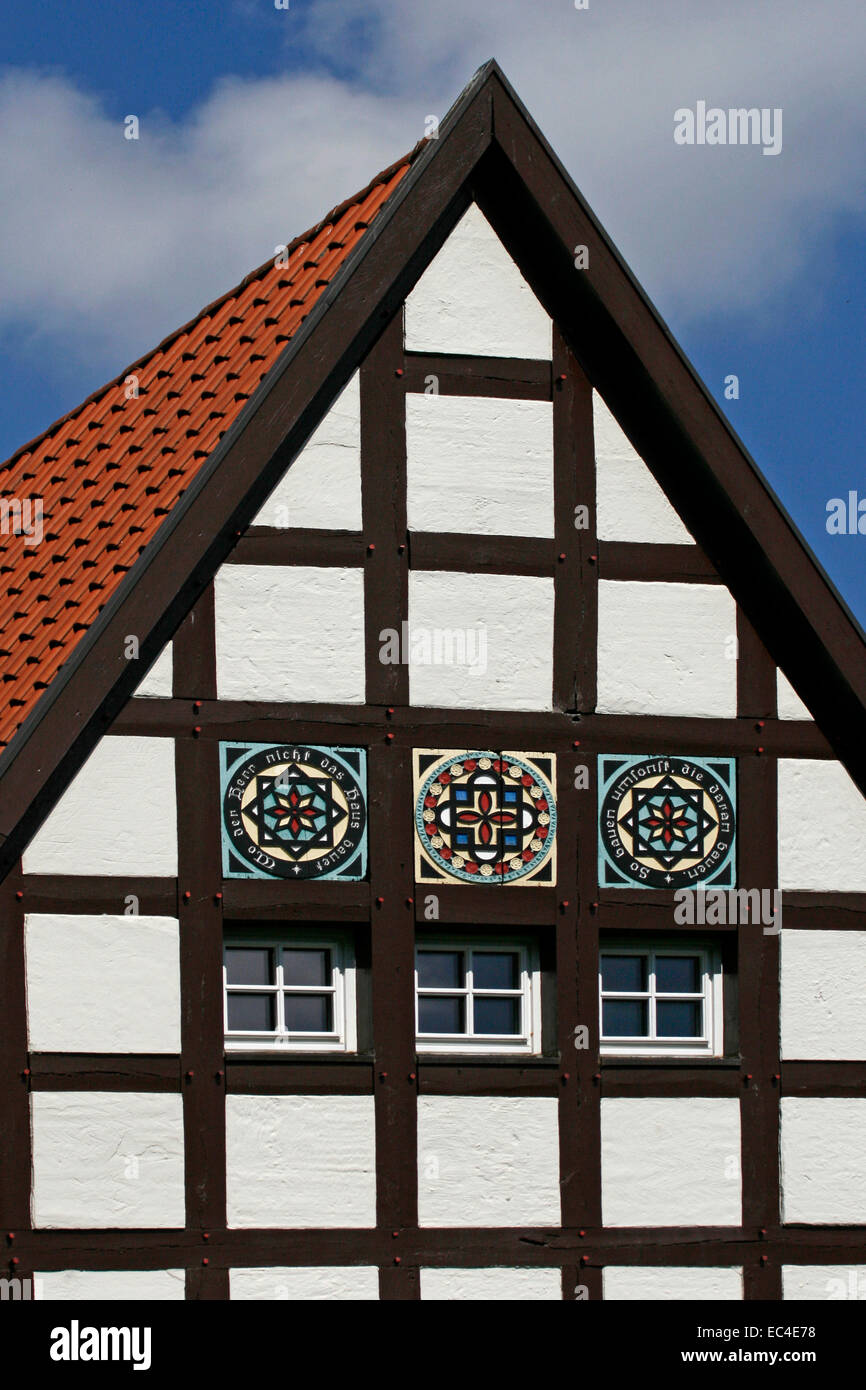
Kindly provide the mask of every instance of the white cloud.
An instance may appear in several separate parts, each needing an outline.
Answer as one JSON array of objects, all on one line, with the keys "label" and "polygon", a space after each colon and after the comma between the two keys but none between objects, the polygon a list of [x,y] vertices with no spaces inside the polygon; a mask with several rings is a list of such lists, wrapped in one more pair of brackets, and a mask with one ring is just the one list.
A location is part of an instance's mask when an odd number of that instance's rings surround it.
[{"label": "white cloud", "polygon": [[[0,233],[0,325],[45,354],[87,357],[107,375],[152,344],[415,143],[428,113],[441,114],[481,61],[494,54],[662,312],[683,322],[739,309],[758,322],[803,275],[814,289],[828,269],[833,228],[841,218],[864,211],[865,116],[860,58],[866,27],[863,0],[837,0],[832,9],[813,0],[730,0],[723,6],[595,0],[582,12],[567,0],[540,5],[521,0],[447,0],[409,8],[395,0],[318,0],[294,15],[291,43],[318,58],[318,72],[253,81],[224,79],[181,124],[141,110],[141,140],[125,141],[121,123],[65,76],[9,69],[0,80]],[[701,98],[721,106],[783,107],[785,144],[779,158],[763,158],[758,148],[679,148],[673,141],[674,111]],[[354,60],[349,78],[327,75],[337,55],[342,72]]]}]

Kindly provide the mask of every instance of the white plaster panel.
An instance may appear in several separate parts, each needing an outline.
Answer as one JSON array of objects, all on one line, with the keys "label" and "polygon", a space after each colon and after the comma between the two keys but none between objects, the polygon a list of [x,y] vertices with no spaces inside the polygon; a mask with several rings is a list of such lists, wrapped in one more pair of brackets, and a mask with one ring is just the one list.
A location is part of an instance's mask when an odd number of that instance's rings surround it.
[{"label": "white plaster panel", "polygon": [[842,764],[832,760],[802,759],[780,759],[778,763],[778,814],[779,882],[782,890],[866,892],[866,802]]},{"label": "white plaster panel", "polygon": [[407,485],[408,524],[411,530],[550,537],[554,536],[552,406],[551,402],[432,394],[409,394],[406,399]]},{"label": "white plaster panel", "polygon": [[554,1099],[462,1096],[420,1096],[418,1106],[419,1221],[422,1226],[480,1226],[559,1225],[560,1218],[557,1103]]},{"label": "white plaster panel", "polygon": [[31,1094],[33,1150],[33,1220],[36,1227],[107,1228],[181,1227],[185,1217],[182,1099],[179,1094],[38,1091]]},{"label": "white plaster panel", "polygon": [[177,872],[177,843],[174,740],[169,738],[110,735],[102,738],[34,837],[23,856],[24,872],[38,874],[175,876]]},{"label": "white plaster panel", "polygon": [[743,1280],[741,1267],[664,1267],[608,1266],[603,1269],[603,1296],[605,1300],[628,1301],[734,1301],[743,1299]]},{"label": "white plaster panel", "polygon": [[235,1268],[229,1271],[231,1300],[262,1301],[278,1300],[301,1301],[342,1301],[379,1300],[378,1268],[370,1266]]},{"label": "white plaster panel", "polygon": [[686,1098],[632,1097],[601,1099],[602,1174],[602,1209],[605,1226],[735,1226],[741,1222],[740,1125],[739,1100],[728,1098],[690,1097]]},{"label": "white plaster panel", "polygon": [[866,1301],[866,1265],[782,1265],[783,1300],[824,1301]]},{"label": "white plaster panel", "polygon": [[411,704],[431,707],[539,710],[552,708],[554,580],[544,577],[440,571],[410,571],[408,652]]},{"label": "white plaster panel", "polygon": [[783,930],[781,934],[781,1056],[787,1059],[814,1060],[866,1060],[866,931],[842,930]]},{"label": "white plaster panel", "polygon": [[693,537],[682,522],[648,467],[637,453],[601,397],[593,391],[593,410],[597,496],[597,532],[599,540],[682,544],[693,543]]},{"label": "white plaster panel", "polygon": [[28,914],[25,919],[25,941],[29,1046],[33,1051],[179,1053],[180,1047],[179,925],[177,919],[157,916]]},{"label": "white plaster panel", "polygon": [[405,302],[405,347],[410,350],[461,354],[550,359],[552,347],[552,323],[480,209],[474,203],[465,213],[417,283]]},{"label": "white plaster panel", "polygon": [[349,703],[364,703],[365,692],[363,571],[359,568],[336,568],[227,564],[217,573],[215,584],[217,681],[219,698],[230,699]]},{"label": "white plaster panel", "polygon": [[356,371],[253,520],[253,525],[285,528],[302,527],[357,531],[362,527],[360,455],[360,398],[359,375]]},{"label": "white plaster panel", "polygon": [[781,670],[777,668],[777,711],[779,719],[794,720],[813,720],[811,713],[794,688]]},{"label": "white plaster panel", "polygon": [[560,1269],[491,1267],[493,1268],[422,1268],[420,1272],[420,1291],[422,1300],[452,1301],[562,1301]]},{"label": "white plaster panel", "polygon": [[185,1299],[185,1269],[169,1269],[165,1270],[101,1270],[95,1271],[67,1270],[39,1273],[34,1276],[34,1290],[36,1298],[43,1301],[176,1301]]},{"label": "white plaster panel", "polygon": [[133,694],[137,697],[168,698],[172,697],[173,667],[173,648],[170,641],[163,649]]},{"label": "white plaster panel", "polygon": [[783,1097],[781,1101],[781,1144],[782,1219],[785,1223],[836,1224],[866,1224],[866,1099],[844,1097]]},{"label": "white plaster panel", "polygon": [[598,713],[651,714],[700,717],[735,718],[737,661],[727,654],[735,652],[736,618],[734,599],[722,585],[599,580],[598,588]]},{"label": "white plaster panel", "polygon": [[373,1227],[376,1222],[375,1148],[373,1098],[368,1096],[230,1095],[226,1099],[227,1183],[228,1224],[232,1227]]}]

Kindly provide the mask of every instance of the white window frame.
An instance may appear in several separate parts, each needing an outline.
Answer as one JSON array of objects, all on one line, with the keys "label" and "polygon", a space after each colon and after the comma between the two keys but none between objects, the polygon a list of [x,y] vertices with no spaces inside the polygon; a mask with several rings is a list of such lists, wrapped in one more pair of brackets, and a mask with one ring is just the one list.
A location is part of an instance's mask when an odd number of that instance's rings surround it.
[{"label": "white window frame", "polygon": [[[633,939],[628,942],[605,941],[599,951],[599,1009],[600,1051],[603,1056],[634,1056],[719,1057],[724,1055],[723,977],[720,950],[705,940],[652,938],[644,945],[636,944]],[[652,1036],[646,1038],[606,1037],[601,1033],[603,1026],[603,1004],[606,999],[647,1000],[649,1028],[655,1031],[655,1003],[659,1000],[703,1001],[704,1032],[702,1039],[686,1038],[681,1039]],[[655,962],[657,957],[698,956],[700,960],[701,991],[689,994],[659,993],[655,988]],[[647,991],[604,991],[602,984],[602,958],[607,955],[648,957]]]},{"label": "white window frame", "polygon": [[[415,1013],[416,1047],[419,1054],[443,1054],[538,1055],[541,1051],[541,975],[536,945],[525,937],[477,937],[460,934],[443,936],[425,936],[415,941]],[[470,1034],[422,1034],[419,1030],[419,997],[446,997],[463,996],[466,1001],[467,1028],[471,1021],[473,997],[493,998],[498,997],[518,998],[520,1002],[520,1035]],[[462,951],[469,958],[464,978],[468,983],[462,988],[419,988],[418,957],[419,951]],[[472,987],[472,960],[474,954],[499,953],[505,951],[518,954],[519,987],[512,990],[477,990]]]},{"label": "white window frame", "polygon": [[[229,932],[224,937],[224,948],[267,948],[274,952],[274,982],[270,985],[228,986],[225,959],[223,965],[224,1038],[226,1052],[357,1052],[356,991],[356,972],[352,942],[349,935],[304,933],[296,936],[291,928],[251,933]],[[293,948],[318,950],[324,948],[331,952],[332,986],[294,986],[288,993],[333,994],[333,1031],[326,1033],[291,1033],[284,1029],[284,993],[282,950]],[[276,1030],[272,1032],[258,1031],[228,1031],[228,999],[229,993],[269,994],[275,996]]]}]

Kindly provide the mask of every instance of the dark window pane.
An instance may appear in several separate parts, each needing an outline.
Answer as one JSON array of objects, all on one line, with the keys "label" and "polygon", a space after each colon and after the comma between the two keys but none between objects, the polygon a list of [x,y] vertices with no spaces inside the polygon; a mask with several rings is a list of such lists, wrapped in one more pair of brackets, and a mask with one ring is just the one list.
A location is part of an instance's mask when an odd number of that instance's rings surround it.
[{"label": "dark window pane", "polygon": [[319,986],[331,984],[330,950],[325,949],[291,948],[283,950],[284,983],[288,985],[301,986]]},{"label": "dark window pane", "polygon": [[417,963],[419,986],[423,988],[460,988],[464,987],[463,962],[463,952],[437,951],[418,951]]},{"label": "dark window pane", "polygon": [[474,1031],[478,1034],[518,1035],[520,1030],[520,1001],[516,999],[490,998],[476,998],[474,1000]]},{"label": "dark window pane", "polygon": [[332,997],[311,994],[297,995],[286,994],[284,998],[285,1018],[285,1026],[289,1032],[333,1032],[332,1011]]},{"label": "dark window pane", "polygon": [[225,959],[228,983],[244,985],[268,985],[273,983],[270,949],[266,948],[251,947],[247,948],[227,947],[225,951]]},{"label": "dark window pane", "polygon": [[472,961],[473,981],[475,989],[513,989],[518,987],[518,955],[514,952],[474,952]]},{"label": "dark window pane", "polygon": [[605,991],[626,992],[643,991],[647,990],[647,960],[646,956],[603,954],[602,959],[602,986]]},{"label": "dark window pane", "polygon": [[604,1037],[644,1037],[648,1035],[647,1012],[647,1005],[645,1001],[636,1001],[604,1000],[603,1005],[603,1024],[602,1031]]},{"label": "dark window pane", "polygon": [[698,957],[665,957],[661,956],[656,958],[656,989],[658,993],[693,993],[700,992],[700,961]]},{"label": "dark window pane", "polygon": [[464,1015],[464,1000],[460,998],[436,997],[421,997],[419,1001],[419,1032],[423,1034],[434,1033],[459,1034],[465,1032]]},{"label": "dark window pane", "polygon": [[657,1036],[662,1037],[702,1037],[702,1005],[698,1002],[675,1002],[657,1001]]},{"label": "dark window pane", "polygon": [[274,1004],[275,1000],[273,995],[246,994],[228,994],[228,1031],[261,1032],[274,1030]]}]

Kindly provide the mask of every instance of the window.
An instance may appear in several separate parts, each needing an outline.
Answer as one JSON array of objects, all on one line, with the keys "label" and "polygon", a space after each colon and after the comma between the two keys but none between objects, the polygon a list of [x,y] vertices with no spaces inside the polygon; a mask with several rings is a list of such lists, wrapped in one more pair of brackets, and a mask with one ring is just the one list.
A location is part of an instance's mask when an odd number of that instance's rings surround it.
[{"label": "window", "polygon": [[673,945],[633,946],[606,945],[600,956],[601,1050],[603,1054],[705,1056],[722,1056],[722,973],[718,950],[705,944],[679,944]]},{"label": "window", "polygon": [[468,941],[463,937],[425,941],[416,949],[416,1024],[418,1049],[423,1052],[448,1052],[531,1053],[540,1051],[539,972],[530,943],[514,940]]},{"label": "window", "polygon": [[354,962],[348,940],[341,937],[297,937],[287,931],[226,939],[224,957],[225,1028],[227,1049],[276,1049],[330,1051],[352,1051],[356,1050]]}]

